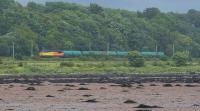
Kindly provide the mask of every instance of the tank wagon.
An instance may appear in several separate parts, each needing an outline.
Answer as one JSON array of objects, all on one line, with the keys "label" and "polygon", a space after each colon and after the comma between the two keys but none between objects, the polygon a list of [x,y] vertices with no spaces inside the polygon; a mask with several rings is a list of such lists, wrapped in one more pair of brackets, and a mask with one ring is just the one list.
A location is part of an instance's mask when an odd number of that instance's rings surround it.
[{"label": "tank wagon", "polygon": [[[41,57],[73,57],[88,56],[105,56],[120,57],[126,57],[128,54],[128,52],[122,51],[47,51],[43,52],[40,52],[39,55]],[[141,52],[141,54],[145,57],[160,57],[164,56],[164,53],[162,52]]]}]

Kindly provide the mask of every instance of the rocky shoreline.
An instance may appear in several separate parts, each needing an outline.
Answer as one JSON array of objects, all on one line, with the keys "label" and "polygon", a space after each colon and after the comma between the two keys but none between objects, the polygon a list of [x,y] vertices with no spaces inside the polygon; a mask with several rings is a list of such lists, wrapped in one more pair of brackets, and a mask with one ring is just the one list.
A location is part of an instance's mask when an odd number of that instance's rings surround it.
[{"label": "rocky shoreline", "polygon": [[110,73],[108,74],[74,74],[60,75],[62,74],[56,75],[57,74],[51,75],[41,75],[43,74],[37,75],[20,75],[16,76],[10,75],[1,75],[0,78],[0,84],[15,83],[25,83],[23,84],[29,83],[33,83],[38,84],[43,82],[58,83],[131,83],[145,83],[152,82],[171,83],[200,83],[200,73],[194,73],[186,74],[188,73],[177,74],[173,73],[175,74],[124,74]]}]

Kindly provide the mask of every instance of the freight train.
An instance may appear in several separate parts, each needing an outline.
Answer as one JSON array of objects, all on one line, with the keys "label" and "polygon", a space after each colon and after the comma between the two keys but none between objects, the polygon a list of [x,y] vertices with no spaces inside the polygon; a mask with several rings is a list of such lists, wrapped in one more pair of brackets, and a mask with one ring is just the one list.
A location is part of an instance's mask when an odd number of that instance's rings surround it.
[{"label": "freight train", "polygon": [[[128,54],[128,52],[122,51],[43,51],[39,53],[39,56],[42,57],[73,57],[88,56],[105,56],[120,57],[126,57]],[[141,54],[145,57],[160,57],[164,56],[164,53],[162,52],[141,52]]]}]

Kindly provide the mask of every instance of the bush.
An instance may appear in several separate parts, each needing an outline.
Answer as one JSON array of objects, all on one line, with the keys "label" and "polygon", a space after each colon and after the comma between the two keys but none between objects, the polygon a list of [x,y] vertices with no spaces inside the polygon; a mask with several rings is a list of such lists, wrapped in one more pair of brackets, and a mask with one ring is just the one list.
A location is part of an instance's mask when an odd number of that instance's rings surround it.
[{"label": "bush", "polygon": [[76,65],[72,62],[61,62],[60,65],[62,67],[72,67]]},{"label": "bush", "polygon": [[128,53],[128,56],[129,64],[134,67],[140,67],[144,66],[144,57],[137,51],[132,51]]},{"label": "bush", "polygon": [[161,56],[160,59],[162,61],[167,61],[168,59],[168,57],[166,56]]},{"label": "bush", "polygon": [[185,66],[187,63],[189,59],[189,53],[185,52],[178,52],[174,55],[173,59],[175,62],[176,66]]},{"label": "bush", "polygon": [[80,64],[76,64],[76,67],[82,67],[82,65]]},{"label": "bush", "polygon": [[19,63],[18,64],[19,67],[23,67],[23,63],[21,62]]},{"label": "bush", "polygon": [[170,66],[174,66],[172,67],[177,66],[173,63],[175,62],[168,61],[167,60],[166,65]]},{"label": "bush", "polygon": [[0,64],[3,64],[3,62],[1,58],[0,60]]},{"label": "bush", "polygon": [[154,66],[159,66],[161,64],[159,62],[155,61],[151,64]]}]

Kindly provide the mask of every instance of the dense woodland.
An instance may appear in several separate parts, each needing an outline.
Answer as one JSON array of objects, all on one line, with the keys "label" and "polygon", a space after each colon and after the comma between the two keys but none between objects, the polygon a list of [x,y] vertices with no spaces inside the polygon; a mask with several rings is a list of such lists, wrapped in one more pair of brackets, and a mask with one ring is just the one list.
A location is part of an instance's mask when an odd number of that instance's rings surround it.
[{"label": "dense woodland", "polygon": [[158,8],[147,8],[142,12],[138,12],[115,9],[104,8],[95,4],[91,4],[87,7],[76,4],[59,2],[48,2],[45,4],[39,4],[32,2],[28,3],[26,7],[13,0],[0,0],[0,56],[8,56],[12,55],[12,43],[15,42],[15,52],[24,56],[29,56],[31,52],[31,47],[33,47],[35,54],[43,50],[87,50],[104,51],[108,50],[115,51],[128,51],[132,50],[145,51],[155,51],[155,46],[158,45],[158,51],[166,52],[165,55],[172,56],[173,48],[173,43],[176,51],[189,51],[193,57],[200,57],[200,12],[192,9],[185,14],[175,13],[162,13]]}]

